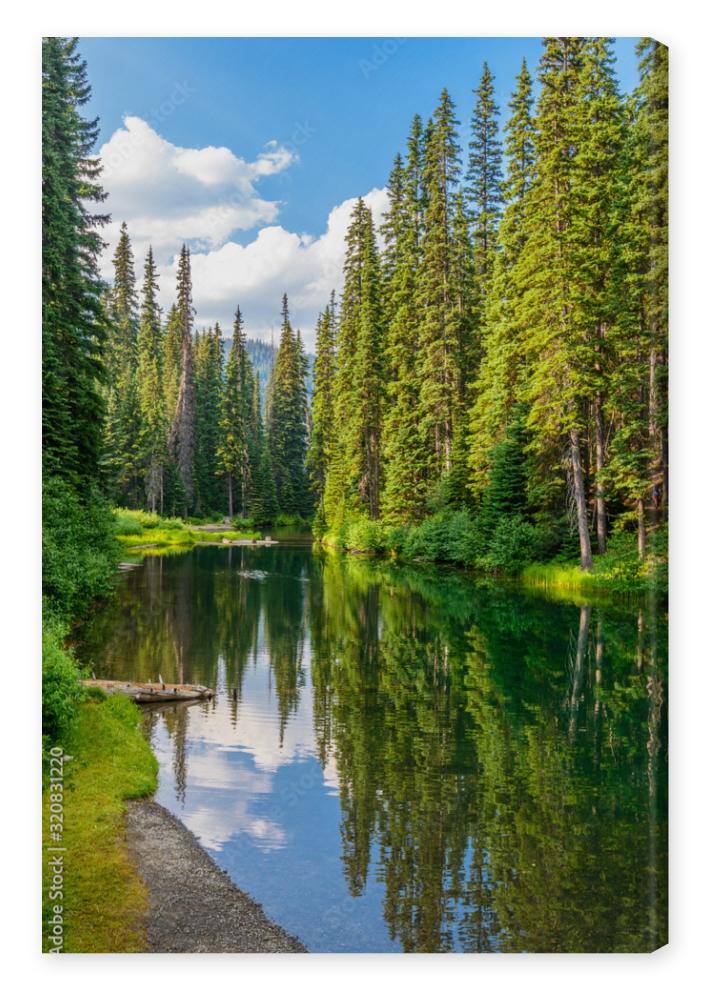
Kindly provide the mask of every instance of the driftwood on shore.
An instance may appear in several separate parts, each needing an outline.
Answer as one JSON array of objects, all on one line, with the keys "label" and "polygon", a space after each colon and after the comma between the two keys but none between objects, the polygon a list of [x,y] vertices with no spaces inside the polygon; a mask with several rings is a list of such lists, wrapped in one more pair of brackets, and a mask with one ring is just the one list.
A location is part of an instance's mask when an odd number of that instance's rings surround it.
[{"label": "driftwood on shore", "polygon": [[214,695],[213,690],[202,685],[182,684],[173,684],[158,682],[137,683],[118,680],[112,680],[91,678],[82,680],[82,684],[87,687],[100,689],[108,693],[122,693],[137,702],[147,703],[211,699]]},{"label": "driftwood on shore", "polygon": [[277,545],[279,542],[268,537],[265,539],[230,539],[222,536],[221,542],[225,545],[240,546],[245,546],[249,547],[256,546],[266,546]]}]

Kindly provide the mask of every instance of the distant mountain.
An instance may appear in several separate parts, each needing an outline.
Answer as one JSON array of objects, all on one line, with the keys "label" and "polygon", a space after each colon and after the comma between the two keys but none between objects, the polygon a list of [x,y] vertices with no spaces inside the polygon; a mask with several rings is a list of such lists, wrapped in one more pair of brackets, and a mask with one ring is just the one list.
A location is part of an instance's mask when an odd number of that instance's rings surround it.
[{"label": "distant mountain", "polygon": [[[260,378],[262,405],[264,401],[265,388],[274,363],[277,350],[268,343],[258,339],[246,339],[246,345],[247,351],[255,371],[259,373]],[[306,387],[309,399],[312,395],[313,385],[313,367],[315,358],[313,354],[306,354],[308,365],[308,374],[306,378]],[[233,341],[229,338],[223,340],[225,358],[227,357]]]}]

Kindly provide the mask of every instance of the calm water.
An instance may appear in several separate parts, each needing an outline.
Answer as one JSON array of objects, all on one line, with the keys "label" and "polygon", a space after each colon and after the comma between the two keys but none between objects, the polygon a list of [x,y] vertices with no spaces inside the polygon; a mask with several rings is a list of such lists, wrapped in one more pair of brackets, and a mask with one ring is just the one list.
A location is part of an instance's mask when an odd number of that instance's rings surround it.
[{"label": "calm water", "polygon": [[98,676],[195,682],[216,688],[214,703],[146,711],[146,723],[161,767],[157,800],[181,818],[217,862],[283,926],[318,951],[648,951],[666,940],[666,651],[664,621],[649,609],[631,611],[562,604],[478,585],[454,572],[391,567],[379,562],[313,554],[308,546],[281,546],[267,550],[204,548],[173,557],[151,557],[125,576],[117,593],[83,637],[82,652]]}]

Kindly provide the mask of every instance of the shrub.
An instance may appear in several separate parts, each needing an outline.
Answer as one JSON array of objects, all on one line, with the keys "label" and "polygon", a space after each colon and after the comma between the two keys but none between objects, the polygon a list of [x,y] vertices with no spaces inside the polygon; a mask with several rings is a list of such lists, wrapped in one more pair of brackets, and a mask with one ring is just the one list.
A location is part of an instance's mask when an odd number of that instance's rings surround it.
[{"label": "shrub", "polygon": [[43,627],[42,642],[42,725],[43,735],[48,745],[55,743],[66,734],[77,715],[78,707],[83,695],[83,688],[79,682],[80,672],[73,655],[64,645],[64,637],[58,625],[49,623]]},{"label": "shrub", "polygon": [[514,573],[519,571],[523,566],[541,558],[544,541],[540,531],[520,514],[508,514],[499,518],[487,551],[478,561],[479,567],[492,572]]},{"label": "shrub", "polygon": [[83,498],[68,484],[55,477],[46,482],[43,489],[43,589],[48,609],[63,618],[76,618],[90,602],[109,588],[119,554],[120,548],[114,537],[115,518],[97,488]]},{"label": "shrub", "polygon": [[118,535],[137,535],[142,533],[144,526],[136,512],[134,512],[119,508],[114,511],[115,519],[115,533]]},{"label": "shrub", "polygon": [[386,530],[380,521],[374,521],[364,515],[348,520],[344,526],[344,547],[351,551],[359,551],[378,552],[383,550]]},{"label": "shrub", "polygon": [[385,550],[395,556],[402,556],[410,534],[413,529],[411,525],[396,525],[385,529],[383,544]]},{"label": "shrub", "polygon": [[480,550],[482,543],[474,521],[466,511],[443,510],[426,519],[420,524],[410,529],[402,544],[401,553],[404,558],[426,561],[456,562],[469,565],[474,562]]}]

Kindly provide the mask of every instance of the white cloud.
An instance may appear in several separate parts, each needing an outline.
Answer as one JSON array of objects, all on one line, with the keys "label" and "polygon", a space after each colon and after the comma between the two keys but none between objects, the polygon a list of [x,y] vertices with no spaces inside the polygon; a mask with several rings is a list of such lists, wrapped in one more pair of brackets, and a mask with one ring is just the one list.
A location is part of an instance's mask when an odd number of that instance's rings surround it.
[{"label": "white cloud", "polygon": [[[127,115],[123,127],[116,131],[100,150],[103,167],[102,182],[109,195],[106,206],[113,219],[104,236],[114,244],[121,222],[127,221],[137,258],[141,259],[151,243],[159,263],[169,261],[184,240],[210,250],[221,245],[237,230],[247,230],[259,224],[273,222],[278,216],[278,203],[260,198],[255,186],[259,179],[285,170],[294,160],[294,154],[271,140],[255,162],[249,163],[225,147],[183,148],[169,143],[141,118]],[[110,269],[110,253],[104,257],[104,266]]]},{"label": "white cloud", "polygon": [[[272,329],[277,340],[280,318],[280,305],[283,292],[288,292],[293,323],[302,329],[307,346],[313,347],[315,317],[327,302],[332,289],[340,290],[345,250],[344,238],[356,198],[350,198],[330,211],[325,232],[318,237],[290,232],[279,225],[263,227],[252,241],[244,245],[228,240],[220,248],[192,253],[193,294],[197,312],[197,325],[208,325],[219,320],[225,333],[229,332],[236,304],[240,306],[249,336],[269,339]],[[387,205],[387,190],[375,188],[364,196],[378,226]],[[175,282],[176,260],[161,270],[161,287],[165,306],[170,302]]]},{"label": "white cloud", "polygon": [[[159,267],[161,305],[167,309],[174,299],[176,260],[181,244],[186,241],[192,249],[193,291],[198,327],[219,321],[228,335],[237,303],[241,308],[249,336],[269,339],[272,327],[277,340],[282,292],[288,292],[293,322],[301,327],[308,347],[313,348],[315,318],[327,301],[332,289],[340,290],[345,234],[356,198],[348,199],[330,210],[325,232],[318,236],[290,232],[278,224],[279,203],[261,198],[256,186],[259,179],[285,171],[296,158],[292,152],[271,139],[254,162],[247,162],[225,147],[183,148],[169,143],[140,118],[129,116],[99,152],[104,165],[102,181],[110,196],[105,205],[113,220],[103,233],[109,244],[102,262],[104,277],[112,278],[111,258],[121,221],[127,221],[139,275],[147,246],[152,244]],[[387,190],[376,188],[364,196],[378,225],[387,204]],[[260,227],[256,235],[243,245],[234,240],[234,233]]]}]

